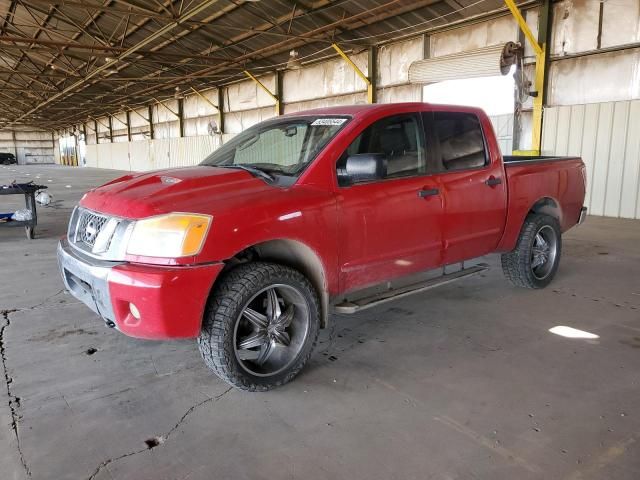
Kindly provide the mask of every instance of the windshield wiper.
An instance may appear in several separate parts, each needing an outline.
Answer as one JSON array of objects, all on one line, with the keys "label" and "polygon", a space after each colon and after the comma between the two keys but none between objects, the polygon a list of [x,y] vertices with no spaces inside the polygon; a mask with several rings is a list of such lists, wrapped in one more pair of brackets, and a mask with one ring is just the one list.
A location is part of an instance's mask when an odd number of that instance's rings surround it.
[{"label": "windshield wiper", "polygon": [[263,178],[273,183],[276,179],[275,177],[267,172],[262,170],[258,168],[247,165],[239,164],[234,164],[232,165],[210,165],[216,167],[223,168],[240,169],[248,172],[254,176]]},{"label": "windshield wiper", "polygon": [[250,165],[251,167],[258,168],[264,172],[272,174],[280,175],[291,176],[291,172],[288,170],[273,164],[269,163],[256,163]]}]

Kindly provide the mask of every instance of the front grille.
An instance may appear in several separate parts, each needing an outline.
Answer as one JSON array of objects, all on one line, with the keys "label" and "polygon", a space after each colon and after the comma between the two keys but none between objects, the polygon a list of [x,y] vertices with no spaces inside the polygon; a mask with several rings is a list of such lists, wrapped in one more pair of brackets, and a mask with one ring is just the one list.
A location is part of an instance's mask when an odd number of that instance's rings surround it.
[{"label": "front grille", "polygon": [[107,222],[109,218],[87,211],[82,211],[80,215],[78,227],[76,231],[75,242],[79,241],[92,248],[98,235]]}]

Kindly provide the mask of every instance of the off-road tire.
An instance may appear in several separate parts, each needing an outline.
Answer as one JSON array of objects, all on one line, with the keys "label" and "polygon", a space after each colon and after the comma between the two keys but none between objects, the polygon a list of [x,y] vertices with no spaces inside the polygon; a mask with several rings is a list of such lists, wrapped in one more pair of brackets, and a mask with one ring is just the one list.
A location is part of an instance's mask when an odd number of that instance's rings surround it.
[{"label": "off-road tire", "polygon": [[[504,275],[510,282],[516,286],[525,288],[540,289],[546,287],[553,279],[557,271],[560,261],[562,246],[561,232],[559,224],[555,218],[548,215],[540,214],[529,214],[526,218],[523,226],[515,249],[508,253],[501,255],[501,262]],[[532,251],[536,234],[543,226],[548,226],[552,228],[556,234],[557,242],[556,252],[553,264],[550,271],[545,278],[541,279],[535,277],[532,267]]]},{"label": "off-road tire", "polygon": [[[215,286],[209,300],[205,311],[201,333],[197,340],[200,352],[207,366],[219,377],[236,388],[249,391],[266,391],[288,383],[299,373],[310,357],[317,342],[320,322],[320,310],[317,292],[305,276],[293,269],[282,265],[264,262],[254,262],[238,266],[225,273]],[[293,363],[283,371],[268,377],[252,375],[242,367],[235,354],[234,337],[235,326],[246,303],[260,290],[271,284],[285,284],[293,286],[303,294],[309,306],[309,326],[304,344]]]}]

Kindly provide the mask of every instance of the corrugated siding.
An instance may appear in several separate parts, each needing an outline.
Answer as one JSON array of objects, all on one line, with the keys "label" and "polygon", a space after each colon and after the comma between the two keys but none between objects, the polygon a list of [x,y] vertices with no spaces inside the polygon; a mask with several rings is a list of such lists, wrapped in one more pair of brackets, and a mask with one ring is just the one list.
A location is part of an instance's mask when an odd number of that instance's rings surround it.
[{"label": "corrugated siding", "polygon": [[640,136],[637,129],[640,124],[640,100],[625,101],[554,107],[545,108],[542,151],[548,155],[580,155],[587,167],[588,183],[585,202],[593,215],[640,219]]},{"label": "corrugated siding", "polygon": [[513,130],[514,114],[495,115],[490,117],[501,151],[503,155],[511,155],[513,148]]},{"label": "corrugated siding", "polygon": [[220,136],[201,136],[193,137],[145,140],[122,143],[107,143],[95,145],[87,145],[86,156],[87,166],[100,168],[124,170],[141,171],[196,165],[221,144]]}]

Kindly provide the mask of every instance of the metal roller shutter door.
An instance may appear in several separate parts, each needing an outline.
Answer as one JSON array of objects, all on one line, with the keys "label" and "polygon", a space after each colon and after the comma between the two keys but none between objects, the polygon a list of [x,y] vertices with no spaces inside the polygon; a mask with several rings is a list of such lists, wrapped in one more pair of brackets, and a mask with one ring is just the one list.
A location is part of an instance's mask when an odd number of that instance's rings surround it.
[{"label": "metal roller shutter door", "polygon": [[448,80],[483,77],[501,75],[500,60],[504,45],[498,45],[480,49],[468,51],[450,55],[416,61],[409,66],[409,83],[426,84],[441,82]]}]

